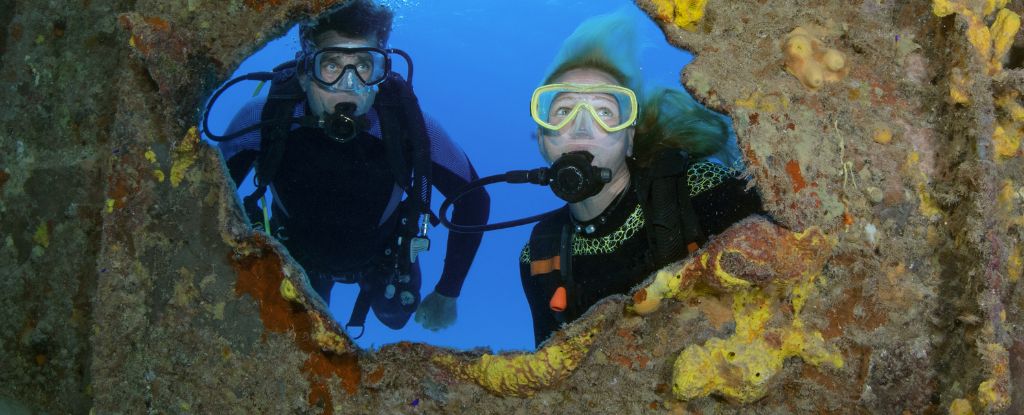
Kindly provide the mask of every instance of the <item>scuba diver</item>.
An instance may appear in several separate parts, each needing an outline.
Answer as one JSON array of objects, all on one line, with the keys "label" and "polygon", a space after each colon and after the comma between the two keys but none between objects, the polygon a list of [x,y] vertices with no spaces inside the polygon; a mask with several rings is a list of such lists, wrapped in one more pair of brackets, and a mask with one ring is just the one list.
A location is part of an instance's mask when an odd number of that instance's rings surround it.
[{"label": "scuba diver", "polygon": [[[360,290],[347,327],[363,327],[369,308],[388,328],[402,329],[415,310],[418,324],[435,331],[449,326],[456,320],[456,301],[482,237],[478,234],[449,234],[444,270],[433,292],[420,300],[421,276],[417,257],[429,247],[428,228],[436,219],[429,210],[432,186],[447,196],[478,177],[466,154],[454,144],[438,123],[422,113],[412,89],[412,61],[404,51],[386,48],[394,14],[386,7],[367,0],[354,0],[332,9],[300,27],[301,50],[295,60],[281,65],[271,73],[250,74],[228,82],[210,99],[210,108],[223,90],[242,80],[271,81],[269,95],[253,99],[237,112],[223,136],[204,131],[217,142],[236,185],[255,167],[256,192],[244,198],[243,206],[253,226],[275,236],[305,270],[312,288],[328,304],[334,283],[358,284]],[[467,223],[486,223],[489,212],[489,195],[479,188],[457,202],[452,217]],[[407,80],[391,70],[392,58],[400,55],[408,65]],[[272,206],[268,208],[265,196],[271,190]]]},{"label": "scuba diver", "polygon": [[[616,294],[625,294],[659,268],[687,257],[714,235],[747,216],[762,213],[761,199],[738,174],[743,170],[733,136],[721,116],[701,106],[684,91],[655,87],[641,98],[642,82],[637,56],[634,22],[622,12],[588,19],[565,42],[542,85],[533,92],[530,114],[539,126],[536,140],[542,157],[552,165],[548,180],[567,205],[538,222],[520,256],[521,282],[532,313],[535,339],[538,346],[563,324],[575,320],[601,299]],[[566,174],[557,168],[568,160],[584,166]],[[559,194],[557,188],[567,186],[576,190]]]}]

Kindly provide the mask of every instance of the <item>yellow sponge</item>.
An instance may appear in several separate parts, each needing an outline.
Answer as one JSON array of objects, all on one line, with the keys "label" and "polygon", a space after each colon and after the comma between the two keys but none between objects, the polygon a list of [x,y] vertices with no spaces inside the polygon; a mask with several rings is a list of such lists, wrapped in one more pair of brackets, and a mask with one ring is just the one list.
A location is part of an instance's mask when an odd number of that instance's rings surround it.
[{"label": "yellow sponge", "polygon": [[798,79],[806,87],[812,90],[817,90],[826,82],[835,82],[844,78],[849,71],[845,55],[836,49],[825,47],[822,42],[813,36],[805,28],[798,27],[786,36],[783,50],[785,57],[785,64],[787,71]]}]

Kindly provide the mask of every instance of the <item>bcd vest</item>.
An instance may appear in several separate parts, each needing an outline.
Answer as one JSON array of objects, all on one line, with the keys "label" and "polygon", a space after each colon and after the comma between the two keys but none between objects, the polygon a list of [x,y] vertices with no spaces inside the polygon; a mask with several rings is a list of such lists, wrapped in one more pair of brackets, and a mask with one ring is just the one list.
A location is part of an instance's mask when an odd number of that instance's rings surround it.
[{"label": "bcd vest", "polygon": [[[394,72],[379,86],[373,107],[379,119],[382,136],[379,140],[364,132],[353,141],[345,144],[333,142],[320,130],[309,127],[316,124],[316,116],[308,113],[297,123],[303,127],[291,132],[292,122],[267,122],[292,119],[297,105],[307,99],[296,75],[296,63],[292,61],[274,68],[278,81],[272,82],[261,116],[261,144],[256,166],[257,190],[242,201],[252,222],[261,214],[256,201],[263,196],[271,183],[279,183],[275,188],[286,205],[287,213],[276,212],[288,225],[299,229],[286,230],[295,241],[286,243],[298,258],[324,254],[339,254],[345,259],[332,264],[313,261],[314,266],[325,265],[325,272],[336,272],[343,268],[390,262],[392,271],[399,275],[408,275],[415,257],[415,244],[426,239],[419,237],[419,218],[426,214],[436,226],[436,218],[430,213],[431,173],[430,144],[423,115],[411,85]],[[373,283],[369,289],[361,289],[347,326],[363,326],[371,298],[384,291]],[[379,217],[368,217],[383,211],[395,184],[402,188],[408,196],[401,207],[389,219],[378,225]],[[307,212],[301,203],[341,203],[343,214],[313,215],[314,206]],[[340,235],[327,233],[316,226],[324,221],[331,226],[353,230],[353,234]],[[299,230],[312,232],[310,237],[298,236]],[[311,160],[305,156],[319,151],[324,152]],[[382,245],[392,247],[380,253]],[[378,257],[390,255],[383,261]]]},{"label": "bcd vest", "polygon": [[[666,150],[658,153],[649,166],[635,175],[637,195],[645,216],[645,226],[649,249],[644,259],[653,271],[682,258],[695,251],[707,241],[690,199],[690,190],[686,175],[689,164],[688,155],[682,150]],[[577,293],[579,289],[573,277],[572,262],[573,237],[575,233],[567,216],[571,214],[567,206],[558,214],[552,215],[538,223],[534,228],[529,241],[531,277],[539,277],[544,291],[553,293],[548,304],[559,320],[568,309],[577,314],[583,311]]]}]

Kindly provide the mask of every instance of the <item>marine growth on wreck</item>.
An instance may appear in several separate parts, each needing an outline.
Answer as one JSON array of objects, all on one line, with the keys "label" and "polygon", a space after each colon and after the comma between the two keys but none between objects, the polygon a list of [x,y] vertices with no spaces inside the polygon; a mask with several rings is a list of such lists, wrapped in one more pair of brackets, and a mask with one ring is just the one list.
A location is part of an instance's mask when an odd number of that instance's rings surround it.
[{"label": "marine growth on wreck", "polygon": [[[658,24],[670,44],[692,52],[695,60],[679,72],[679,81],[699,102],[730,117],[746,167],[771,216],[738,223],[687,258],[655,273],[633,291],[602,301],[535,351],[464,350],[404,341],[370,350],[357,347],[307,284],[304,272],[278,242],[250,228],[216,150],[199,137],[196,109],[251,51],[306,17],[341,1],[121,2],[94,0],[74,4],[0,0],[0,76],[9,110],[0,121],[0,303],[0,412],[25,413],[675,413],[1024,413],[1024,351],[1021,278],[1024,252],[1024,167],[1020,142],[1024,133],[1021,0],[796,1],[637,1],[635,6]],[[515,50],[507,38],[495,48]],[[517,22],[519,36],[531,22]]]}]

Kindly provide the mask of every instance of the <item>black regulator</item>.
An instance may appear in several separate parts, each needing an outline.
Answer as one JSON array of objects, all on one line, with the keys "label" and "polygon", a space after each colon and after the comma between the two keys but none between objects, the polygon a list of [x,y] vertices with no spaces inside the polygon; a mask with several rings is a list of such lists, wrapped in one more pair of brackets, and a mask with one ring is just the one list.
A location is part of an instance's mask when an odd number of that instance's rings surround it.
[{"label": "black regulator", "polygon": [[576,203],[598,194],[611,179],[611,170],[590,165],[595,157],[587,151],[576,151],[564,154],[554,162],[548,172],[549,176],[547,185],[549,185],[556,196],[570,203]]},{"label": "black regulator", "polygon": [[319,121],[319,125],[328,137],[340,143],[346,143],[357,137],[359,130],[355,115],[356,105],[353,103],[343,102],[336,104],[333,114],[324,114]]},{"label": "black regulator", "polygon": [[439,214],[441,222],[453,232],[462,233],[476,233],[518,226],[538,221],[560,209],[521,219],[485,225],[461,225],[452,223],[447,217],[447,209],[462,197],[475,189],[498,182],[517,183],[530,183],[550,187],[556,196],[570,203],[576,203],[596,195],[611,181],[612,173],[610,169],[593,166],[593,155],[585,151],[576,151],[562,154],[549,168],[539,168],[531,170],[516,170],[479,179],[468,184],[453,197],[448,198],[442,203]]}]

